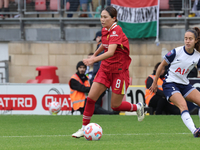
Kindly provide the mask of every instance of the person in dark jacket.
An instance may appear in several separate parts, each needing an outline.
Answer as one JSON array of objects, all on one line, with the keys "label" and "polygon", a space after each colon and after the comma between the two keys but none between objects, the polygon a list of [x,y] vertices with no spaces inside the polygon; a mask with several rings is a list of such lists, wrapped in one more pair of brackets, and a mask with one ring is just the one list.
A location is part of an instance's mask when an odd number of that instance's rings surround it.
[{"label": "person in dark jacket", "polygon": [[75,111],[73,110],[80,111],[82,115],[83,114],[85,102],[86,97],[86,93],[88,93],[90,89],[90,85],[88,77],[85,74],[86,69],[86,65],[82,62],[84,61],[79,61],[77,64],[76,68],[77,70],[76,74],[72,75],[72,76],[69,82],[70,90],[70,96],[72,103],[73,107],[72,108],[72,113]]},{"label": "person in dark jacket", "polygon": [[190,78],[197,78],[198,76],[198,71],[196,67],[194,67],[190,72],[187,77]]},{"label": "person in dark jacket", "polygon": [[[86,96],[90,89],[90,86],[86,86],[89,84],[83,84],[89,82],[89,78],[85,75],[86,69],[87,66],[82,62],[84,61],[79,61],[81,62],[78,62],[76,67],[77,71],[75,75],[79,77],[78,78],[82,81],[82,83],[77,80],[73,78],[70,79],[69,84],[70,88],[73,90],[75,90],[86,94]],[[116,114],[116,112],[110,111],[107,110],[101,107],[102,101],[102,97],[104,96],[100,97],[98,103],[95,104],[95,114],[110,114],[108,115]],[[86,97],[84,100],[84,106],[79,108],[79,109],[75,110],[77,111],[81,111],[80,112],[82,115],[84,110],[85,105]],[[72,109],[72,114],[74,111],[74,109]]]},{"label": "person in dark jacket", "polygon": [[[101,63],[101,61],[97,61],[99,62],[95,62],[93,65],[93,70],[92,74],[91,83],[93,82],[94,78],[100,67]],[[93,40],[97,42],[97,46],[96,51],[98,49],[101,44],[101,35],[102,37],[101,31],[98,31],[96,34],[94,39]],[[103,50],[99,55],[103,54],[104,52]]]}]

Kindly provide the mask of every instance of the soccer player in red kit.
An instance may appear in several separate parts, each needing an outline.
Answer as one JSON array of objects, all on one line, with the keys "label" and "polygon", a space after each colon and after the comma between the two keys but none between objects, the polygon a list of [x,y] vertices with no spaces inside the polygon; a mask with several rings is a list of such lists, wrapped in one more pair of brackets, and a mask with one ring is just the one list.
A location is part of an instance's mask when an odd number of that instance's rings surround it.
[{"label": "soccer player in red kit", "polygon": [[[112,89],[111,104],[111,108],[115,111],[137,111],[138,121],[142,121],[144,118],[144,105],[140,102],[136,104],[132,104],[126,101],[121,102],[128,87],[129,79],[129,70],[128,70],[131,60],[129,56],[129,43],[128,39],[122,30],[120,26],[117,25],[117,12],[115,8],[111,6],[107,6],[101,13],[101,18],[100,20],[103,27],[102,32],[102,43],[100,47],[96,50],[92,57],[83,60],[84,64],[88,66],[95,62],[102,61],[99,71],[98,71],[94,80],[92,86],[88,95],[86,104],[83,115],[83,119],[82,128],[77,131],[76,133],[72,134],[72,137],[79,138],[83,136],[83,131],[85,126],[90,123],[90,120],[93,114],[95,106],[95,103],[99,97],[107,88],[111,87]],[[104,50],[104,54],[98,56],[97,55]]]}]

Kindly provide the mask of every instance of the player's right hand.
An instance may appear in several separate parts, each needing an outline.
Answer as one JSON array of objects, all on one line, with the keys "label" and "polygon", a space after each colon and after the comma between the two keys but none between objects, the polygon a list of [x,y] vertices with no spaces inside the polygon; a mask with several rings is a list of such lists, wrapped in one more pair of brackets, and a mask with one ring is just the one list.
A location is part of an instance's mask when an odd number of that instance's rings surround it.
[{"label": "player's right hand", "polygon": [[157,88],[158,88],[157,84],[153,82],[150,88],[149,89],[152,93],[156,93],[157,92]]}]

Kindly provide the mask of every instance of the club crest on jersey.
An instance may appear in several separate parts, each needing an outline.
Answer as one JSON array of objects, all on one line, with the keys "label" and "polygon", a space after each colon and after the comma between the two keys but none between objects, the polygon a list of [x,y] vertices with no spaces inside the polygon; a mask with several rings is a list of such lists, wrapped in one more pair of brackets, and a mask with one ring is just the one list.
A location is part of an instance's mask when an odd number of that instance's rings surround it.
[{"label": "club crest on jersey", "polygon": [[121,44],[121,47],[123,51],[124,49],[123,44]]},{"label": "club crest on jersey", "polygon": [[107,35],[107,41],[109,39],[109,35]]}]

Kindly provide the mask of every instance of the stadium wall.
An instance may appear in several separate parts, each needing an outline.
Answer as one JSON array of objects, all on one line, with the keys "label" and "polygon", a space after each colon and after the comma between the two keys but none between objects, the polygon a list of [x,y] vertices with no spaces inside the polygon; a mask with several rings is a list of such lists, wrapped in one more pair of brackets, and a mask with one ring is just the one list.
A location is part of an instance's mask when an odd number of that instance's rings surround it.
[{"label": "stadium wall", "polygon": [[[70,78],[76,71],[76,66],[77,62],[86,58],[88,54],[95,51],[96,47],[96,43],[94,42],[48,42],[40,43],[42,42],[8,42],[8,49],[10,58],[9,63],[9,83],[26,83],[27,80],[31,79],[35,79],[36,76],[38,76],[38,71],[36,71],[36,67],[41,66],[45,66],[49,65],[58,67],[56,73],[59,77],[60,83],[64,84],[68,82]],[[155,64],[162,60],[162,55],[167,53],[170,50],[178,46],[183,45],[183,42],[161,42],[157,46],[154,41],[152,42],[130,42],[130,56],[132,60],[129,70],[130,70],[130,77],[132,77],[132,85],[144,85],[144,82],[147,76],[152,73]]]},{"label": "stadium wall", "polygon": [[[2,25],[0,29],[0,42],[14,42],[18,41],[20,42],[24,41],[29,42],[52,42],[57,41],[55,42],[71,41],[75,42],[79,41],[84,42],[88,42],[92,41],[97,31],[101,30],[101,26],[100,24],[91,26],[87,25],[66,25],[63,29],[63,39],[61,38],[61,34],[60,29],[58,25],[50,24],[50,22],[47,26],[47,24],[41,24],[25,25],[23,33],[23,38],[22,35],[21,30],[19,26],[9,25]],[[162,41],[178,41],[176,42],[183,41],[185,30],[184,26],[180,25],[176,26],[175,24],[173,27],[169,26],[160,26],[159,29],[159,40]],[[140,41],[151,41],[155,40],[154,38],[152,39],[137,39]],[[135,38],[134,40],[131,41],[135,41]]]}]

